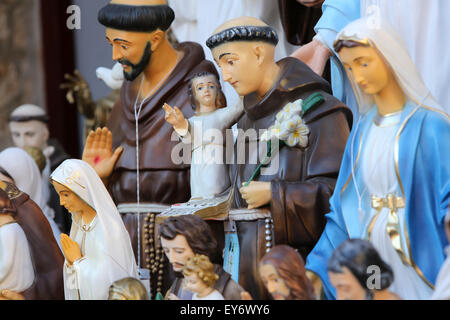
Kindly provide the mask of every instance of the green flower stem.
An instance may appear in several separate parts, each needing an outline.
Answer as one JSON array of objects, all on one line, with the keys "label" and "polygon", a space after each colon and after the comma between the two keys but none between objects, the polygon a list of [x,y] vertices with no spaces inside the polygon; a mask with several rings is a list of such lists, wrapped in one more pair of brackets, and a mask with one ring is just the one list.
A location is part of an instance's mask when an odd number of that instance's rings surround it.
[{"label": "green flower stem", "polygon": [[[270,161],[272,157],[272,153],[276,150],[272,150],[272,141],[270,140],[268,141],[267,142],[267,154],[263,159],[258,165],[249,179],[243,186],[246,187],[259,175],[262,167],[267,165]],[[279,145],[279,147],[276,153],[283,148],[286,144],[287,143],[283,140],[279,140],[278,147]]]}]

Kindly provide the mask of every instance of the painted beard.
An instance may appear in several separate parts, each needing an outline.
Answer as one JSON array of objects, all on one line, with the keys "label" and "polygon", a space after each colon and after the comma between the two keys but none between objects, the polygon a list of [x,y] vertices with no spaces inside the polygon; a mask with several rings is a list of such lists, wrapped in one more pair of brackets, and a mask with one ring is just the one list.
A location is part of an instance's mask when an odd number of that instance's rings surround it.
[{"label": "painted beard", "polygon": [[144,50],[144,52],[140,61],[138,64],[134,64],[130,62],[130,61],[126,59],[121,59],[117,61],[121,64],[126,65],[127,65],[131,67],[131,72],[125,72],[124,70],[124,76],[126,80],[130,81],[134,81],[145,69],[149,63],[152,55],[151,47],[151,43],[149,42],[148,42]]}]

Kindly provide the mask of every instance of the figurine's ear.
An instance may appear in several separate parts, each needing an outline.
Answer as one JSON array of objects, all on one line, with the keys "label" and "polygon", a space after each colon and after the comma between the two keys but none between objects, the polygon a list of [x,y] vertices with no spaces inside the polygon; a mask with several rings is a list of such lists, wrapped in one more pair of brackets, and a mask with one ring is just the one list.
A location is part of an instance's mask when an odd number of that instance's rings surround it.
[{"label": "figurine's ear", "polygon": [[264,62],[266,55],[266,51],[263,45],[259,45],[259,44],[255,46],[254,49],[253,49],[256,56],[258,65],[260,65]]},{"label": "figurine's ear", "polygon": [[152,51],[155,51],[163,41],[165,38],[165,32],[158,29],[159,30],[154,31],[152,35],[151,34],[150,39]]}]

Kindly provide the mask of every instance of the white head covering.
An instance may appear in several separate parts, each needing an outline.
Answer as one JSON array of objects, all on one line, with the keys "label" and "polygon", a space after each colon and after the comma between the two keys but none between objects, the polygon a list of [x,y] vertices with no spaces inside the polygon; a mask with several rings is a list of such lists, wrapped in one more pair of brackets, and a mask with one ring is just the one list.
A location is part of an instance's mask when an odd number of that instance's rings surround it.
[{"label": "white head covering", "polygon": [[[92,167],[84,161],[74,159],[70,159],[63,162],[51,175],[51,179],[59,183],[69,189],[96,211],[97,225],[101,229],[101,233],[104,239],[101,245],[105,253],[121,267],[122,271],[126,272],[131,276],[138,278],[134,253],[131,244],[130,237],[124,225],[120,215],[114,203],[100,178]],[[81,225],[81,218],[76,214],[72,214],[74,222],[72,225],[70,234],[73,235]],[[110,274],[111,283],[117,279],[116,275]],[[118,269],[110,269],[109,272],[113,272]]]},{"label": "white head covering", "polygon": [[30,198],[43,210],[47,206],[43,194],[41,176],[37,165],[32,157],[27,152],[20,148],[12,147],[14,148],[8,148],[0,153],[0,166],[12,177],[17,188],[29,195]]},{"label": "white head covering", "polygon": [[[442,111],[444,111],[424,83],[409,55],[408,51],[402,40],[387,21],[380,20],[374,21],[372,17],[368,17],[356,20],[347,25],[337,36],[336,40],[351,40],[367,44],[376,49],[384,60],[392,70],[398,83],[410,100],[420,105],[430,107]],[[351,73],[346,72],[352,84],[357,100],[360,113],[364,115],[374,104],[372,96],[366,94],[360,90]]]}]

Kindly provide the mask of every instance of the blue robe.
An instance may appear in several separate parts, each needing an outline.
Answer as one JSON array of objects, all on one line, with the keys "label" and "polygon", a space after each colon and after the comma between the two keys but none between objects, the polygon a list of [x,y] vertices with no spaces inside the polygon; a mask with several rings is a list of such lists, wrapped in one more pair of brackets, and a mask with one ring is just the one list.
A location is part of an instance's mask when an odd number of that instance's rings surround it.
[{"label": "blue robe", "polygon": [[355,118],[357,117],[358,113],[357,103],[352,88],[345,71],[336,53],[333,48],[333,44],[339,32],[349,23],[361,17],[360,8],[360,0],[325,0],[322,6],[322,16],[316,25],[314,29],[319,35],[333,54],[331,57],[331,83],[334,96],[339,100],[345,103],[352,111]]},{"label": "blue robe", "polygon": [[[417,106],[409,101],[405,106],[400,123],[400,130],[404,124],[398,143],[398,155],[399,185],[403,190],[406,204],[405,209],[406,228],[409,239],[409,254],[418,271],[430,284],[434,285],[438,273],[445,259],[445,248],[448,243],[444,229],[444,219],[449,206],[450,190],[450,122],[449,117],[426,108],[419,108],[414,112]],[[335,299],[336,293],[328,278],[327,263],[333,252],[342,242],[350,238],[361,238],[365,231],[359,222],[358,199],[355,192],[354,181],[351,177],[352,165],[356,166],[355,171],[356,179],[359,189],[363,189],[362,176],[357,158],[359,146],[365,147],[364,142],[376,112],[376,108],[372,108],[362,119],[360,124],[354,127],[347,143],[334,193],[330,200],[331,212],[326,215],[327,223],[324,231],[315,247],[308,257],[306,268],[319,276],[323,282],[325,294],[328,299]],[[370,195],[366,195],[362,202],[362,207],[365,211],[370,210]],[[353,161],[351,161],[351,146],[353,139]]]}]

